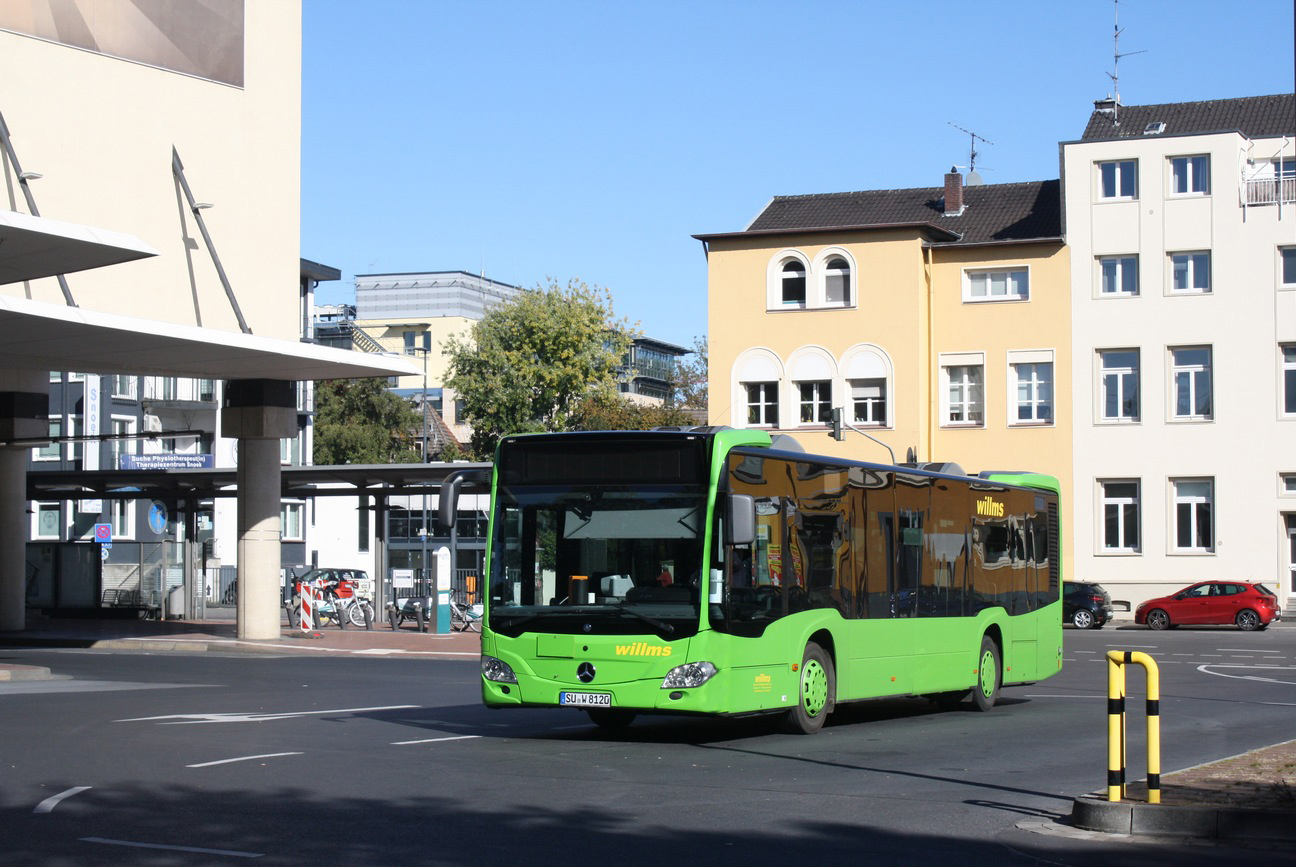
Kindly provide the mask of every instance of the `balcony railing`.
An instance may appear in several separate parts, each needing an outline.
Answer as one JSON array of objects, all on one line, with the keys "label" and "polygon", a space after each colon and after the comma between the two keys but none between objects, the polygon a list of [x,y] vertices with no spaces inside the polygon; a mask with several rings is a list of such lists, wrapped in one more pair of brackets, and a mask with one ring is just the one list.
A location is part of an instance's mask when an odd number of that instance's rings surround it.
[{"label": "balcony railing", "polygon": [[1247,206],[1262,205],[1271,205],[1296,203],[1296,176],[1287,176],[1279,177],[1264,177],[1243,179],[1243,204]]}]

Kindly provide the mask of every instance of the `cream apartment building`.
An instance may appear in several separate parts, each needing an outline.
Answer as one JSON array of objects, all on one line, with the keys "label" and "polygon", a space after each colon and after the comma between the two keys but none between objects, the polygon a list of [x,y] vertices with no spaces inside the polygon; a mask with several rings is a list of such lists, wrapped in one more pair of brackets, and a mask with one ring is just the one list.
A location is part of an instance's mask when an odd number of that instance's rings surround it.
[{"label": "cream apartment building", "polygon": [[1101,582],[1117,598],[1136,603],[1203,579],[1261,581],[1289,602],[1296,589],[1296,257],[1296,103],[1292,94],[1134,107],[1101,100],[1080,139],[1062,143],[1065,230],[1070,249],[1073,337],[1075,578]]},{"label": "cream apartment building", "polygon": [[[743,231],[700,235],[708,257],[709,307],[710,423],[790,433],[810,452],[879,462],[916,460],[957,463],[965,470],[1031,470],[1055,475],[1070,488],[1071,458],[1069,259],[1061,238],[1059,181],[969,186],[952,170],[940,187],[775,197]],[[833,408],[842,408],[851,430],[840,443],[830,436],[829,417]],[[1064,576],[1070,546],[1064,529]]]}]

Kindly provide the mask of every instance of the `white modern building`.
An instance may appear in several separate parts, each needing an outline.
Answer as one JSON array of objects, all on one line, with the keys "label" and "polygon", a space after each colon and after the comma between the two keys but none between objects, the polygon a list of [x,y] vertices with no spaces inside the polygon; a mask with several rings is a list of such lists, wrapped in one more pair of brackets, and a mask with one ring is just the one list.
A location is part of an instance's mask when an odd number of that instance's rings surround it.
[{"label": "white modern building", "polygon": [[[403,359],[348,353],[303,343],[302,263],[299,254],[300,192],[301,4],[295,0],[252,4],[237,0],[179,0],[164,4],[32,1],[0,4],[0,81],[19,83],[0,94],[0,400],[0,631],[23,629],[28,607],[96,604],[114,554],[98,536],[140,535],[146,523],[128,501],[147,497],[141,486],[170,472],[166,462],[215,459],[216,439],[237,442],[237,467],[226,487],[235,501],[225,542],[237,552],[239,636],[263,639],[279,635],[283,444],[301,440],[301,383],[322,379],[410,374],[414,367]],[[41,551],[59,541],[71,543],[84,570],[55,565],[52,598],[42,599]],[[140,448],[132,423],[176,431],[159,453]],[[187,541],[200,534],[196,488],[156,499],[185,500]],[[160,509],[151,509],[148,538],[172,534]],[[44,457],[68,462],[66,473],[27,472]],[[98,437],[88,446],[73,437]]]},{"label": "white modern building", "polygon": [[1265,583],[1290,605],[1296,584],[1296,257],[1296,96],[1282,95],[1130,107],[1111,99],[1098,102],[1081,139],[1061,144],[1065,233],[1071,250],[1074,419],[1074,566],[1070,579],[1101,582],[1115,598],[1136,603],[1203,579],[1238,579]]}]

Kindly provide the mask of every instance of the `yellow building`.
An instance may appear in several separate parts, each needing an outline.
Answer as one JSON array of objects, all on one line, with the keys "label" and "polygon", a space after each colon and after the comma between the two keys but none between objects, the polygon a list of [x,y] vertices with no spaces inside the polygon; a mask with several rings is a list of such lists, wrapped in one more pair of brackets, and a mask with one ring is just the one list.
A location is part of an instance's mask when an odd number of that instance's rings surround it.
[{"label": "yellow building", "polygon": [[[743,232],[696,235],[706,247],[709,275],[709,423],[792,434],[807,451],[881,462],[910,460],[957,463],[966,470],[1027,470],[1053,474],[1070,489],[1071,457],[1069,256],[1063,243],[1058,181],[969,186],[952,170],[942,187],[775,197]],[[840,407],[848,429],[840,443],[831,436],[831,413]],[[1069,533],[1063,557],[1069,562]]]}]

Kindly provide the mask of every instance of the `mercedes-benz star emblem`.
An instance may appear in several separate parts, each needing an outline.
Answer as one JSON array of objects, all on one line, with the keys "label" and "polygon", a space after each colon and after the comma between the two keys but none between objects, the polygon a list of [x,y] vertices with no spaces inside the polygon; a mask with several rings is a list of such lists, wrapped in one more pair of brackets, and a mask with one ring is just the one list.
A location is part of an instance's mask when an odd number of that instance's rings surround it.
[{"label": "mercedes-benz star emblem", "polygon": [[584,683],[589,683],[593,681],[595,677],[596,671],[595,667],[590,662],[583,662],[578,667],[577,672],[577,676],[580,681]]}]

